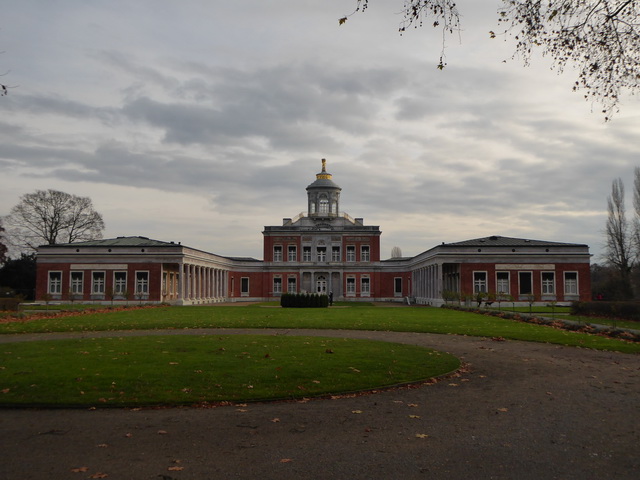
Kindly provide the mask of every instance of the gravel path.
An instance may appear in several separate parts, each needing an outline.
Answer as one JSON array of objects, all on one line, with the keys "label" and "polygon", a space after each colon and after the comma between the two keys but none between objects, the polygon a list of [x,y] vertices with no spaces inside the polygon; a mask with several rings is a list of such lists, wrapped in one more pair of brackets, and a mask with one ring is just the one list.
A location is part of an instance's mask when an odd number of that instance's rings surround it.
[{"label": "gravel path", "polygon": [[0,480],[109,478],[142,480],[285,479],[636,479],[640,470],[640,356],[549,345],[458,336],[409,333],[314,330],[235,330],[226,329],[149,332],[120,332],[0,336],[0,343],[40,339],[155,334],[262,333],[268,335],[314,335],[377,339],[421,345],[453,353],[470,366],[459,376],[434,384],[345,398],[226,406],[215,408],[60,410],[0,410],[0,445],[3,457]]}]

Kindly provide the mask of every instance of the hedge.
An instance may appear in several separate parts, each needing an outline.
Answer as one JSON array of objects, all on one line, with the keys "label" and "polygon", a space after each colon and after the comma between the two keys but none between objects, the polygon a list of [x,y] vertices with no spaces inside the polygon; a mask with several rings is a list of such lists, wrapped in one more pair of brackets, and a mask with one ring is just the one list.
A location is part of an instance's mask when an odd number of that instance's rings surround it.
[{"label": "hedge", "polygon": [[640,302],[622,302],[595,301],[591,302],[573,302],[571,309],[571,314],[576,315],[606,317],[636,321],[640,321]]},{"label": "hedge", "polygon": [[329,306],[329,300],[327,295],[312,294],[304,293],[290,294],[292,293],[285,293],[281,295],[280,305],[285,308],[325,308]]}]

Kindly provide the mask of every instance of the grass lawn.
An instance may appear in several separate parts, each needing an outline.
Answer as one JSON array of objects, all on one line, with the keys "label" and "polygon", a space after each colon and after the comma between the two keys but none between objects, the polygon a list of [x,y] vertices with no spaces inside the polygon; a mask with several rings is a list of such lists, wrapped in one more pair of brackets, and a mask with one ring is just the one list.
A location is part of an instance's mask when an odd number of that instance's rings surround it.
[{"label": "grass lawn", "polygon": [[5,344],[0,347],[0,406],[105,406],[176,405],[209,402],[295,398],[344,393],[424,380],[457,370],[461,362],[454,356],[415,346],[365,340],[326,338],[252,335],[238,336],[167,336],[122,337],[32,342]]},{"label": "grass lawn", "polygon": [[0,333],[24,333],[64,331],[91,331],[192,328],[284,328],[341,329],[391,331],[403,331],[495,337],[518,340],[543,342],[631,353],[640,353],[640,345],[594,335],[566,331],[544,326],[524,323],[497,317],[441,308],[429,308],[385,307],[366,305],[359,305],[352,307],[338,306],[326,309],[283,309],[274,305],[253,304],[242,306],[210,306],[164,307],[144,309],[128,309],[106,313],[91,313],[75,316],[48,318],[23,322],[0,323]]},{"label": "grass lawn", "polygon": [[14,333],[115,331],[112,338],[7,343],[0,346],[0,405],[124,406],[169,404],[174,405],[228,401],[232,402],[336,394],[422,380],[455,370],[460,362],[454,357],[419,347],[361,340],[308,337],[234,335],[172,336],[121,337],[116,331],[136,330],[219,328],[351,329],[356,330],[403,331],[480,336],[549,343],[640,354],[640,344],[583,333],[578,333],[492,316],[439,308],[386,307],[358,304],[337,305],[328,309],[283,309],[273,303],[236,306],[196,306],[114,310],[106,313],[92,312],[14,322],[0,322],[0,335]]}]

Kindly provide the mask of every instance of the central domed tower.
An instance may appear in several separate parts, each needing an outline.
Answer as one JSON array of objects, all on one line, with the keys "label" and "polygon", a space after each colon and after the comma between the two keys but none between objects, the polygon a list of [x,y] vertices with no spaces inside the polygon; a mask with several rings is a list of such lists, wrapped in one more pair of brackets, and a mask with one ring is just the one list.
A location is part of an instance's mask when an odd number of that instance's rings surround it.
[{"label": "central domed tower", "polygon": [[313,183],[306,187],[308,198],[308,216],[316,219],[337,217],[339,213],[339,200],[341,189],[337,184],[332,181],[332,175],[326,171],[326,160],[322,158],[322,169],[320,173],[316,174],[316,179]]}]

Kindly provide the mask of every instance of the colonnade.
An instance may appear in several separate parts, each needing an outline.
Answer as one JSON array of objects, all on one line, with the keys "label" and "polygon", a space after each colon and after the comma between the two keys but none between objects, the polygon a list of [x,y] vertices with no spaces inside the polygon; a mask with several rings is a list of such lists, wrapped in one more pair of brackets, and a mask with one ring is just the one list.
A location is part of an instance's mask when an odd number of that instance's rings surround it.
[{"label": "colonnade", "polygon": [[412,284],[413,288],[412,295],[420,303],[431,303],[441,301],[442,297],[442,287],[440,271],[440,266],[437,264],[431,264],[412,271]]},{"label": "colonnade", "polygon": [[228,288],[227,271],[222,269],[194,264],[184,264],[180,266],[180,297],[184,303],[211,303],[224,301],[228,295]]}]

